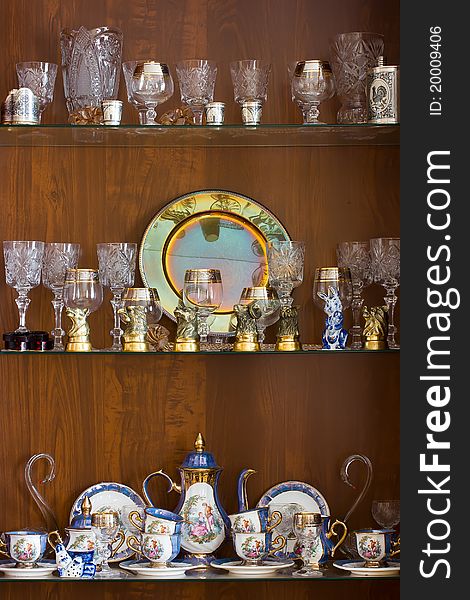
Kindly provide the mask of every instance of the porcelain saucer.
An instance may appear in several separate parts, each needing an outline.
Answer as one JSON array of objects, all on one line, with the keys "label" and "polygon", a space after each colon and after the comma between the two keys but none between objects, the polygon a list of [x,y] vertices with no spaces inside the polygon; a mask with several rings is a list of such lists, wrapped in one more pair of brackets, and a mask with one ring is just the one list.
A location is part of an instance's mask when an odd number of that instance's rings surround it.
[{"label": "porcelain saucer", "polygon": [[211,562],[211,566],[215,568],[227,570],[234,575],[259,577],[272,575],[279,570],[288,568],[294,566],[294,561],[288,560],[273,560],[267,559],[260,565],[244,565],[242,560],[235,560],[219,559]]},{"label": "porcelain saucer", "polygon": [[56,571],[56,563],[51,561],[52,562],[39,562],[35,568],[17,568],[16,563],[12,562],[0,563],[0,571],[7,577],[26,579],[27,578],[42,578],[51,576],[54,571]]},{"label": "porcelain saucer", "polygon": [[185,572],[197,568],[197,565],[193,565],[183,562],[174,562],[164,567],[158,568],[153,568],[149,566],[149,562],[141,561],[125,561],[120,563],[119,567],[140,577],[159,578],[170,578],[174,577],[178,578],[184,576]]},{"label": "porcelain saucer", "polygon": [[366,576],[373,577],[389,577],[399,575],[400,571],[400,562],[387,561],[386,566],[376,568],[364,567],[365,562],[363,561],[340,560],[333,563],[333,566],[339,569],[350,571],[351,575],[354,575],[362,577]]}]

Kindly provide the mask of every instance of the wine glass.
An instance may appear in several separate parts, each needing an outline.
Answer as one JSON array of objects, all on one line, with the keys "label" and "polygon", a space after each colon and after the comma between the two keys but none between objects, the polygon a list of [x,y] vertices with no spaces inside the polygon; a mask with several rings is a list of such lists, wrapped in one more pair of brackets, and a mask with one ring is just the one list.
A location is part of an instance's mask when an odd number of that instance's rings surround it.
[{"label": "wine glass", "polygon": [[305,243],[300,241],[283,241],[275,240],[268,243],[267,254],[269,281],[271,286],[277,290],[281,306],[291,306],[293,302],[291,295],[293,289],[301,284],[303,280],[304,261],[305,251]]},{"label": "wine glass", "polygon": [[351,305],[353,318],[353,327],[349,330],[352,338],[351,349],[362,349],[362,328],[360,324],[361,315],[361,311],[363,304],[362,292],[363,288],[369,286],[372,281],[371,261],[368,241],[347,241],[338,243],[336,252],[339,267],[350,268],[353,290],[353,296]]},{"label": "wine glass", "polygon": [[47,243],[45,247],[42,276],[43,281],[43,285],[53,292],[54,297],[51,302],[54,310],[55,320],[55,327],[51,333],[54,339],[53,351],[62,351],[66,348],[63,343],[63,337],[65,332],[62,328],[62,313],[64,305],[63,294],[66,272],[68,268],[76,268],[77,266],[80,254],[80,245],[75,243]]},{"label": "wine glass", "polygon": [[118,312],[122,305],[122,295],[125,289],[133,286],[134,282],[136,261],[137,244],[133,243],[103,243],[97,244],[97,252],[99,267],[99,272],[100,280],[103,286],[109,287],[113,295],[111,301],[114,317],[114,328],[109,332],[113,339],[112,346],[106,350],[119,352],[122,351],[122,344],[121,339],[123,332],[120,326],[120,320]]},{"label": "wine glass", "polygon": [[124,534],[119,530],[120,526],[119,516],[117,512],[113,511],[104,511],[97,513],[92,513],[91,518],[91,529],[95,536],[96,542],[96,551],[95,553],[97,565],[101,568],[95,576],[102,577],[107,577],[114,576],[114,572],[111,569],[108,562],[113,553],[111,545],[117,538],[118,533],[121,540],[122,545]]},{"label": "wine glass", "polygon": [[156,107],[166,101],[173,95],[174,89],[173,81],[168,67],[166,64],[153,61],[138,61],[132,77],[132,96],[135,101],[143,104],[146,108],[146,125],[158,125],[156,118]]},{"label": "wine glass", "polygon": [[334,80],[330,66],[328,62],[320,60],[309,60],[307,61],[301,61],[297,63],[292,75],[291,84],[292,96],[301,109],[303,117],[303,124],[323,124],[318,120],[319,114],[319,105],[333,96],[335,91]]},{"label": "wine glass", "polygon": [[206,343],[210,329],[207,321],[209,315],[217,310],[221,304],[223,296],[223,289],[221,275],[219,269],[188,269],[185,273],[183,292],[183,300],[186,305],[197,309],[198,323],[198,331],[201,343]]},{"label": "wine glass", "polygon": [[139,61],[127,61],[122,63],[122,68],[126,85],[126,87],[128,102],[138,111],[139,121],[140,125],[147,125],[146,116],[147,110],[144,103],[133,98],[132,81],[135,69]]},{"label": "wine glass", "polygon": [[21,334],[30,332],[26,325],[26,312],[31,301],[28,294],[32,288],[39,286],[41,279],[41,273],[43,261],[44,249],[44,242],[40,241],[4,241],[3,244],[5,265],[6,283],[17,291],[18,295],[15,301],[17,305],[19,313],[19,325],[15,332]]},{"label": "wine glass", "polygon": [[206,104],[213,101],[215,84],[217,73],[217,67],[215,62],[203,59],[192,59],[178,62],[176,65],[176,69],[180,90],[182,103],[183,102],[190,107],[194,115],[194,121],[196,125],[202,125],[203,112]]},{"label": "wine glass", "polygon": [[372,269],[374,280],[385,288],[386,292],[384,299],[388,309],[388,324],[387,343],[389,348],[396,349],[400,347],[395,338],[397,328],[394,323],[394,313],[397,297],[395,293],[400,284],[400,238],[376,238],[370,240],[370,248]]},{"label": "wine glass", "polygon": [[89,339],[89,327],[87,320],[89,314],[97,310],[103,301],[103,288],[99,280],[99,275],[97,270],[93,269],[84,269],[68,268],[66,273],[63,294],[63,298],[67,316],[72,320],[72,326],[69,332],[69,339],[65,350],[70,352],[79,351],[92,351],[92,346]]},{"label": "wine glass", "polygon": [[262,105],[267,99],[267,89],[269,77],[271,69],[271,64],[261,60],[238,60],[230,63],[230,69],[234,92],[234,100],[242,106],[242,114],[244,105],[248,103],[257,103],[259,113]]},{"label": "wine glass", "polygon": [[305,512],[294,513],[293,522],[293,527],[296,539],[294,550],[295,555],[301,558],[303,564],[302,568],[293,573],[294,576],[311,577],[316,577],[321,576],[319,562],[323,554],[323,548],[321,540],[322,522],[321,513]]},{"label": "wine glass", "polygon": [[381,527],[383,529],[394,529],[394,527],[400,523],[400,500],[395,500],[381,501],[373,500],[371,511],[374,519]]},{"label": "wine glass", "polygon": [[39,101],[40,121],[41,121],[42,114],[48,104],[52,103],[58,65],[53,63],[33,61],[34,62],[22,62],[16,64],[16,68],[19,86],[28,88],[38,97]]},{"label": "wine glass", "polygon": [[273,288],[267,287],[247,287],[242,290],[239,303],[246,305],[255,302],[260,309],[261,315],[256,321],[256,325],[258,333],[258,340],[261,345],[264,341],[265,337],[265,329],[276,322],[279,318],[280,308],[280,302],[276,292]]}]

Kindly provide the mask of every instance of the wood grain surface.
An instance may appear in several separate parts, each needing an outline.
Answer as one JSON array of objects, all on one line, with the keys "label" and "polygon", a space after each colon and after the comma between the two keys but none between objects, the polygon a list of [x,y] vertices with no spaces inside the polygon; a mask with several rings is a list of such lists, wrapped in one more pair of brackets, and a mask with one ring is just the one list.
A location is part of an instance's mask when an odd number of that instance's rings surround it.
[{"label": "wood grain surface", "polygon": [[[73,500],[89,485],[102,480],[121,481],[140,491],[140,482],[150,471],[164,467],[172,476],[200,429],[223,469],[220,498],[229,512],[236,508],[235,489],[237,472],[248,465],[259,472],[249,480],[249,497],[252,504],[273,484],[290,478],[310,482],[324,493],[336,518],[343,517],[356,493],[339,481],[339,469],[345,457],[357,451],[369,455],[376,473],[368,497],[350,520],[351,529],[371,525],[371,499],[394,499],[399,493],[399,358],[397,354],[296,356],[0,356],[0,530],[42,525],[41,516],[26,491],[22,468],[31,453],[50,452],[57,458],[57,479],[44,490],[64,527]],[[83,250],[80,266],[96,266],[96,242],[139,241],[149,221],[161,207],[178,195],[207,187],[238,191],[266,205],[283,222],[293,239],[307,240],[304,284],[295,291],[304,342],[319,341],[324,317],[310,299],[314,267],[334,264],[337,241],[399,234],[399,148],[360,148],[118,149],[81,146],[77,148],[0,148],[0,164],[2,169],[0,239],[33,239],[80,242]],[[286,62],[300,58],[328,58],[328,40],[337,32],[359,30],[384,32],[388,63],[396,64],[399,58],[399,7],[397,1],[343,0],[316,2],[309,0],[136,0],[121,3],[116,0],[17,0],[2,4],[0,96],[16,85],[15,63],[24,59],[60,62],[59,31],[65,27],[116,25],[124,31],[123,59],[155,58],[169,63],[174,75],[175,60],[193,57],[210,57],[220,64],[215,99],[227,102],[226,122],[240,122],[239,108],[233,102],[228,61],[239,58],[265,58],[273,67],[263,122],[301,122],[288,90]],[[1,598],[93,598],[207,598],[308,598],[399,598],[398,582],[303,582],[287,583],[64,583],[56,584],[0,583]],[[31,328],[49,330],[53,327],[50,291],[39,287],[31,292],[32,304],[27,318]],[[112,315],[108,292],[103,305],[90,319],[93,343],[99,348],[109,344]],[[13,330],[18,320],[13,291],[4,282],[0,284],[0,330]],[[45,123],[66,122],[61,75],[57,75],[54,103],[45,111]],[[155,484],[152,490],[162,508],[174,508],[178,499]],[[322,118],[333,122],[339,101],[333,99],[322,106]],[[380,303],[383,290],[373,285],[365,291],[366,302]],[[136,112],[125,101],[123,122],[137,123]],[[179,106],[177,85],[175,95],[161,110]],[[352,470],[352,479],[360,485],[363,474],[359,468]],[[123,79],[118,97],[127,100]],[[161,323],[174,330],[166,317]],[[231,553],[228,543],[221,554]]]}]

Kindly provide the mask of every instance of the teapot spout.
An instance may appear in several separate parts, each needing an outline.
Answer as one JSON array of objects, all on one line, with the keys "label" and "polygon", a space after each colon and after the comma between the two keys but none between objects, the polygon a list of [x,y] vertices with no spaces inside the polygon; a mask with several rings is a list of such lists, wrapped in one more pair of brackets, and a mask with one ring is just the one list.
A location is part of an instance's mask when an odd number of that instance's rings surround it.
[{"label": "teapot spout", "polygon": [[251,475],[256,473],[256,471],[252,469],[243,469],[238,478],[237,490],[238,496],[238,508],[239,512],[242,512],[248,510],[248,502],[246,488],[246,484],[247,480]]}]

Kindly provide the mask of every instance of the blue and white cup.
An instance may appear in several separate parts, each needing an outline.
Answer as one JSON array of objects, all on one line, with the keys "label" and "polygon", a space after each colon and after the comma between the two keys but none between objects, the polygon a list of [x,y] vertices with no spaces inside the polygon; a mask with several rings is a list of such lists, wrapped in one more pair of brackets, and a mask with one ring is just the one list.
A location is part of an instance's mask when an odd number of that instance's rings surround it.
[{"label": "blue and white cup", "polygon": [[129,513],[128,519],[138,531],[152,534],[167,535],[179,534],[184,520],[180,515],[166,510],[153,507],[144,508],[144,517],[140,516],[139,511],[133,511]]},{"label": "blue and white cup", "polygon": [[29,530],[21,530],[19,531],[12,531],[3,533],[0,540],[0,553],[5,555],[14,560],[19,568],[33,568],[36,564],[43,556],[46,549],[48,534],[46,533]]},{"label": "blue and white cup", "polygon": [[255,533],[270,532],[282,522],[282,515],[279,511],[275,511],[269,514],[269,507],[260,507],[260,508],[248,510],[233,514],[229,516],[231,524],[231,528],[234,533]]},{"label": "blue and white cup", "polygon": [[140,541],[134,536],[127,537],[127,544],[129,548],[138,554],[146,558],[149,562],[151,568],[159,568],[166,567],[178,554],[180,550],[181,534],[167,535],[152,534],[146,533],[140,533]]}]

